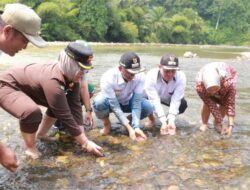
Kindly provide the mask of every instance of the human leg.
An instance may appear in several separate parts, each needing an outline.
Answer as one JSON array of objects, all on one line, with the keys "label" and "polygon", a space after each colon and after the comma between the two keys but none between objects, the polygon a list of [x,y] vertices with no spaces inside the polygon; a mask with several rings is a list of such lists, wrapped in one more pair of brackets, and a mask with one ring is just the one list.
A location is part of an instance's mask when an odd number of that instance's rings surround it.
[{"label": "human leg", "polygon": [[2,108],[15,117],[19,119],[20,129],[25,143],[26,149],[26,154],[27,154],[33,158],[35,158],[39,157],[39,152],[36,147],[35,142],[35,135],[42,118],[42,114],[40,109],[39,107],[31,98],[21,91],[13,89],[13,88],[6,86],[4,86],[0,88],[0,103],[2,107]]},{"label": "human leg", "polygon": [[36,147],[35,143],[36,137],[36,133],[26,133],[21,131],[22,136],[24,140],[26,147],[25,155],[26,153],[26,155],[32,157],[30,158],[35,159],[39,158],[40,154]]},{"label": "human leg", "polygon": [[109,116],[110,110],[110,106],[106,98],[105,98],[100,95],[96,96],[93,102],[93,109],[95,113],[97,118],[101,119],[103,123],[103,129],[100,130],[100,133],[104,135],[106,135],[110,133],[111,121],[110,123]]},{"label": "human leg", "polygon": [[109,117],[104,118],[102,119],[103,125],[103,129],[100,130],[100,132],[102,135],[106,135],[110,133],[111,123],[109,119]]},{"label": "human leg", "polygon": [[201,117],[202,123],[199,129],[202,131],[205,131],[207,129],[207,125],[209,118],[210,114],[210,110],[208,106],[204,103],[203,104],[201,110]]},{"label": "human leg", "polygon": [[42,140],[48,141],[52,141],[56,139],[49,137],[48,136],[47,134],[49,130],[50,129],[57,119],[53,117],[51,117],[46,114],[43,117],[42,121],[39,127],[37,132],[36,137]]},{"label": "human leg", "polygon": [[[234,123],[234,117],[228,117],[228,124],[224,124],[222,121],[222,125],[221,132],[220,130],[221,135],[231,136],[233,128],[232,124],[231,126],[230,123]],[[219,105],[219,109],[222,117],[224,119],[225,116],[227,112],[226,110],[226,106],[222,105]]]},{"label": "human leg", "polygon": [[150,103],[146,98],[142,98],[141,107],[141,119],[145,119],[143,118],[148,117],[149,120],[144,124],[145,128],[150,128],[154,126],[155,126],[156,121],[155,117],[153,113],[153,107]]},{"label": "human leg", "polygon": [[187,102],[184,97],[183,99],[182,97],[181,102],[181,103],[179,107],[179,114],[180,114],[184,113],[187,108],[188,107]]}]

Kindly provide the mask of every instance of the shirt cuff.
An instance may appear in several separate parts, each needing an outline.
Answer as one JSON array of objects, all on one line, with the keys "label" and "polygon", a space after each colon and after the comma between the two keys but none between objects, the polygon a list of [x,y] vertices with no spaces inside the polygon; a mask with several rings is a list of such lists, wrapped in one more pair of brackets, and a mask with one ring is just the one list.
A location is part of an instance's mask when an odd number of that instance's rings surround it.
[{"label": "shirt cuff", "polygon": [[159,119],[162,124],[166,122],[167,121],[167,117],[165,116],[160,117]]},{"label": "shirt cuff", "polygon": [[167,119],[168,121],[174,123],[175,122],[175,118],[176,116],[172,114],[168,114]]},{"label": "shirt cuff", "polygon": [[129,124],[130,121],[124,116],[125,117],[118,118],[122,124],[123,125],[125,126]]}]

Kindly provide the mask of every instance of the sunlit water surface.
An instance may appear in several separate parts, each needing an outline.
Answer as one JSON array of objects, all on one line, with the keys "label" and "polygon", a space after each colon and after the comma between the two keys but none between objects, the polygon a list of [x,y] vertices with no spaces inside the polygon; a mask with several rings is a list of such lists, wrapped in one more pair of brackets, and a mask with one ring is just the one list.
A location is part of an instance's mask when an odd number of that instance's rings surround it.
[{"label": "sunlit water surface", "polygon": [[[194,46],[183,46],[145,45],[139,46],[93,45],[94,52],[95,68],[89,74],[89,80],[96,85],[96,91],[99,92],[99,81],[102,74],[108,69],[118,64],[121,54],[126,51],[134,51],[138,53],[144,66],[148,69],[156,67],[160,60],[161,55],[167,52],[172,52],[179,56],[181,69],[186,73],[187,79],[186,98],[189,106],[185,114],[179,116],[177,120],[177,134],[173,136],[159,136],[159,126],[146,132],[148,136],[148,141],[141,143],[131,142],[124,129],[120,129],[116,119],[112,116],[113,126],[112,136],[99,136],[99,130],[102,126],[100,121],[95,118],[95,129],[87,132],[87,136],[105,149],[105,157],[97,158],[92,155],[82,152],[78,146],[74,144],[70,138],[64,137],[53,143],[38,142],[37,144],[43,156],[38,160],[33,161],[28,159],[23,155],[24,149],[23,141],[19,132],[18,121],[7,113],[0,109],[0,136],[1,142],[5,142],[16,152],[21,164],[16,174],[12,174],[0,166],[0,189],[120,189],[182,189],[186,190],[205,189],[250,189],[250,121],[249,117],[250,107],[249,95],[250,91],[250,85],[249,80],[250,76],[249,61],[245,60],[238,61],[236,57],[241,52],[250,51],[250,48]],[[223,61],[232,65],[238,73],[236,108],[236,125],[232,137],[224,139],[212,128],[203,133],[198,130],[200,122],[200,110],[201,102],[196,93],[194,87],[196,73],[203,65],[212,61]],[[39,49],[31,47],[13,57],[0,55],[1,71],[13,66],[31,63],[44,63],[55,60],[60,52],[65,46],[51,46],[45,49]],[[195,58],[184,58],[183,53],[191,50],[199,55]]]}]

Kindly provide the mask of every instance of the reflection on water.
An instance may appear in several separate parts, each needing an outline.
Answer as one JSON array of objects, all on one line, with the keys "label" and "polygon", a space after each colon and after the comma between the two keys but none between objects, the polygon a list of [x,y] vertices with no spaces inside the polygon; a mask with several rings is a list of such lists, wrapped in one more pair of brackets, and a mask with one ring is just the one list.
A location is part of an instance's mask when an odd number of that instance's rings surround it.
[{"label": "reflection on water", "polygon": [[[236,54],[242,51],[249,51],[249,49],[231,48],[212,48],[196,46],[167,46],[107,46],[93,46],[95,53],[95,69],[89,73],[89,80],[98,87],[101,74],[118,63],[121,53],[128,50],[135,51],[141,56],[142,64],[148,69],[155,67],[159,62],[161,55],[166,52],[175,52],[180,58],[181,69],[187,74],[187,82],[186,97],[189,106],[185,114],[177,118],[177,135],[173,137],[159,135],[159,126],[146,132],[148,136],[148,141],[141,143],[131,142],[122,129],[117,127],[115,118],[112,118],[114,122],[112,136],[99,136],[100,121],[95,119],[96,129],[87,132],[88,136],[104,148],[106,157],[96,158],[89,154],[82,152],[79,147],[66,137],[53,143],[38,142],[38,146],[43,155],[41,159],[33,161],[23,158],[23,142],[18,129],[18,121],[2,110],[0,111],[1,131],[0,135],[1,141],[6,143],[16,151],[18,158],[21,162],[21,167],[15,175],[0,167],[0,189],[188,189],[250,189],[250,128],[249,130],[250,120],[247,116],[250,111],[249,101],[250,85],[247,81],[250,77],[249,61],[235,61]],[[198,130],[199,124],[199,115],[201,102],[197,96],[194,87],[196,74],[200,67],[209,62],[218,60],[228,62],[236,69],[239,75],[238,82],[236,125],[232,138],[224,139],[211,128],[203,134]],[[1,69],[14,65],[27,64],[33,62],[46,62],[50,60],[55,60],[62,46],[57,47],[51,47],[43,50],[32,47],[12,58],[5,55],[0,57]],[[190,50],[198,54],[199,58],[188,59],[182,57],[183,53]]]}]

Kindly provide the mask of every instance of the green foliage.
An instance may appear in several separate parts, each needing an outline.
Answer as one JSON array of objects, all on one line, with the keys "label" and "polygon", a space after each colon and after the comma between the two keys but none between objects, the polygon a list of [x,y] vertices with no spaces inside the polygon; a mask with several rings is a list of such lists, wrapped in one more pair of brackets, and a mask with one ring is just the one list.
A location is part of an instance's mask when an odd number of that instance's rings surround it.
[{"label": "green foliage", "polygon": [[146,36],[145,41],[148,42],[160,42],[160,31],[159,29],[163,28],[165,24],[167,21],[167,16],[166,12],[164,8],[160,6],[156,6],[158,7],[154,7],[148,11],[148,12],[145,16],[145,18],[143,28]]},{"label": "green foliage", "polygon": [[80,37],[80,35],[77,35],[68,23],[70,20],[70,16],[68,16],[66,11],[68,7],[64,4],[60,4],[53,2],[46,2],[41,4],[40,4],[38,8],[37,7],[37,12],[42,19],[43,23],[42,28],[42,34],[45,39],[51,41],[65,41],[72,40],[76,39]]},{"label": "green foliage", "polygon": [[122,42],[124,39],[125,43],[126,41],[129,42],[136,42],[138,37],[138,29],[136,25],[132,22],[125,21],[127,22],[122,22],[121,24],[121,28],[122,30],[121,31],[123,35],[123,39],[121,39]]},{"label": "green foliage", "polygon": [[135,42],[183,43],[206,44],[249,44],[250,20],[250,0],[107,0],[11,0],[1,0],[0,5],[2,9],[6,3],[11,3],[18,2],[26,4],[36,10],[42,19],[42,35],[47,40],[75,40],[80,38],[90,41]]},{"label": "green foliage", "polygon": [[42,2],[46,2],[49,0],[45,1],[47,0],[19,0],[19,2],[27,5],[33,8],[38,8],[36,7],[42,3]]},{"label": "green foliage", "polygon": [[241,35],[240,45],[241,44],[250,46],[250,31],[246,33]]},{"label": "green foliage", "polygon": [[0,3],[0,10],[3,10],[6,4],[13,3],[17,2],[15,1],[17,0],[1,0]]},{"label": "green foliage", "polygon": [[163,5],[166,9],[167,11],[172,13],[173,14],[177,14],[181,12],[184,8],[192,8],[196,7],[196,2],[197,4],[196,0],[165,0],[163,3]]},{"label": "green foliage", "polygon": [[116,0],[109,0],[107,4],[107,32],[105,36],[105,37],[107,41],[118,42],[122,40],[120,40],[121,30],[121,16],[122,15],[118,14],[120,12],[118,8],[118,1]]},{"label": "green foliage", "polygon": [[150,35],[145,37],[145,42],[152,43],[158,43],[159,41],[159,40],[156,34],[154,33],[150,33]]},{"label": "green foliage", "polygon": [[80,9],[79,10],[79,15],[77,24],[81,27],[78,27],[78,32],[83,36],[92,41],[103,41],[105,35],[107,31],[107,9],[106,5],[105,0],[85,0],[83,4],[78,5]]}]

